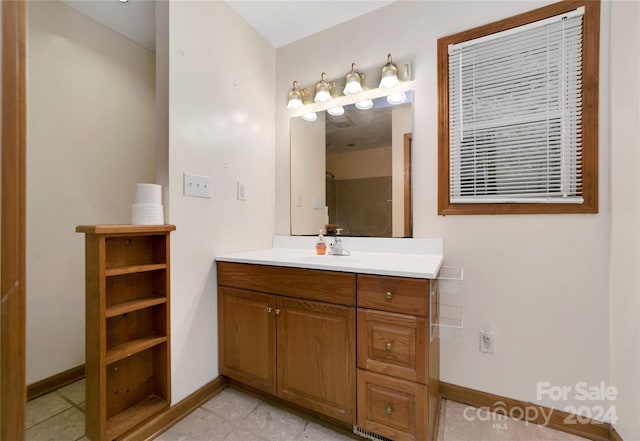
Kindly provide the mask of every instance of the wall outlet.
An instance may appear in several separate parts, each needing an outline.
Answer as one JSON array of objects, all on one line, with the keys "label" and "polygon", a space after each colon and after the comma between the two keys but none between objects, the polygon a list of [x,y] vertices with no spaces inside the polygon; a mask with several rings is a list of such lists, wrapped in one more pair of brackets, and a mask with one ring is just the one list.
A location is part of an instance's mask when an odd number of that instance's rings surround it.
[{"label": "wall outlet", "polygon": [[184,196],[198,197],[203,198],[211,198],[211,184],[212,180],[211,177],[205,176],[201,176],[188,173],[184,172],[184,179],[183,192]]},{"label": "wall outlet", "polygon": [[480,330],[479,337],[479,348],[480,352],[484,353],[495,354],[495,331],[488,331]]}]

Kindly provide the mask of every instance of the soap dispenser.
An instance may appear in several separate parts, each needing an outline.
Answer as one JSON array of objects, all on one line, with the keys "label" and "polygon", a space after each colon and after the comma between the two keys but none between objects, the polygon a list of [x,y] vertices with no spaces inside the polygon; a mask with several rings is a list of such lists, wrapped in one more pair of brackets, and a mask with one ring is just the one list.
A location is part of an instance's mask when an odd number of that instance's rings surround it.
[{"label": "soap dispenser", "polygon": [[325,255],[326,249],[326,244],[324,240],[323,234],[323,230],[319,228],[319,233],[317,242],[315,247],[318,255]]}]

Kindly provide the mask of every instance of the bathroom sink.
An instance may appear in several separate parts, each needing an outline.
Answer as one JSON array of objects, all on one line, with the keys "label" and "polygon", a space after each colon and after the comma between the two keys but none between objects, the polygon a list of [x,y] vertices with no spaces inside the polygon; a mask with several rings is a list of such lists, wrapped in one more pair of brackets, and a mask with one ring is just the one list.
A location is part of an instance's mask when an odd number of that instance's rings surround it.
[{"label": "bathroom sink", "polygon": [[303,256],[292,259],[297,261],[309,263],[325,264],[330,265],[339,264],[340,262],[347,263],[351,263],[358,262],[358,259],[351,256],[320,255],[313,255],[311,256]]}]

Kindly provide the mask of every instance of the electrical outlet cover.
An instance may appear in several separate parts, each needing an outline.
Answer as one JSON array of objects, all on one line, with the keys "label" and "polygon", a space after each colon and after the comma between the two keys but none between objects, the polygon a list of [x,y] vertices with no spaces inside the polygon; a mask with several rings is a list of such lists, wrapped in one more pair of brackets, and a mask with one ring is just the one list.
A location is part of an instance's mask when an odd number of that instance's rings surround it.
[{"label": "electrical outlet cover", "polygon": [[495,331],[487,331],[481,330],[479,334],[479,349],[481,353],[495,354]]}]

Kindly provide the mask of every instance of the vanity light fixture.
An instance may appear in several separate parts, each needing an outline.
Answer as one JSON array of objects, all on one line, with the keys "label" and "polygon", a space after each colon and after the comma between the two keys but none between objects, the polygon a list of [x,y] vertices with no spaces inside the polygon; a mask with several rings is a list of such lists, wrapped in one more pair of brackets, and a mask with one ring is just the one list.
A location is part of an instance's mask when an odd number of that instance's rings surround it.
[{"label": "vanity light fixture", "polygon": [[127,3],[130,1],[128,0],[118,0],[119,3]]},{"label": "vanity light fixture", "polygon": [[314,102],[319,103],[325,103],[331,99],[331,89],[330,84],[326,79],[326,73],[322,72],[321,76],[321,80],[317,83],[316,88],[316,92]]},{"label": "vanity light fixture", "polygon": [[372,108],[373,106],[373,101],[369,99],[370,100],[364,100],[356,103],[355,106],[360,110],[367,110]]},{"label": "vanity light fixture", "polygon": [[392,105],[396,105],[404,103],[406,100],[406,96],[404,92],[396,92],[398,93],[393,93],[387,96],[387,102]]},{"label": "vanity light fixture", "polygon": [[318,113],[312,112],[314,113],[310,113],[302,115],[302,119],[306,120],[304,121],[312,122],[316,121],[318,117],[317,114]]},{"label": "vanity light fixture", "polygon": [[399,84],[398,73],[397,66],[393,63],[391,54],[389,52],[388,57],[388,61],[383,68],[379,87],[384,88],[390,88]]},{"label": "vanity light fixture", "polygon": [[350,72],[346,76],[346,81],[345,86],[343,91],[344,95],[352,95],[360,93],[363,91],[362,83],[363,81],[363,76],[357,71],[355,63],[352,63],[352,68]]},{"label": "vanity light fixture", "polygon": [[304,105],[303,98],[304,91],[300,87],[298,82],[294,80],[293,84],[293,88],[288,92],[288,98],[287,109],[291,110],[300,108]]},{"label": "vanity light fixture", "polygon": [[[404,91],[405,87],[399,87],[402,82],[411,80],[411,66],[409,61],[401,61],[399,69],[397,64],[393,62],[392,56],[388,52],[387,63],[382,67],[379,83],[377,78],[378,68],[365,72],[373,84],[365,84],[365,73],[359,72],[356,63],[352,63],[351,69],[344,78],[344,87],[341,83],[342,79],[331,81],[327,79],[327,74],[322,72],[320,81],[313,86],[302,88],[297,81],[293,81],[293,87],[288,93],[287,110],[295,110],[297,115],[304,113],[299,109],[304,109],[306,105],[311,105],[303,117],[308,121],[316,121],[318,115],[308,110],[326,111],[330,116],[342,116],[346,111],[340,104],[351,103],[355,101],[355,108],[362,110],[367,110],[374,107],[373,99],[366,98],[384,95],[390,105],[398,105],[407,102],[408,96]],[[374,84],[378,84],[377,88]],[[336,101],[332,101],[335,97]]]}]

